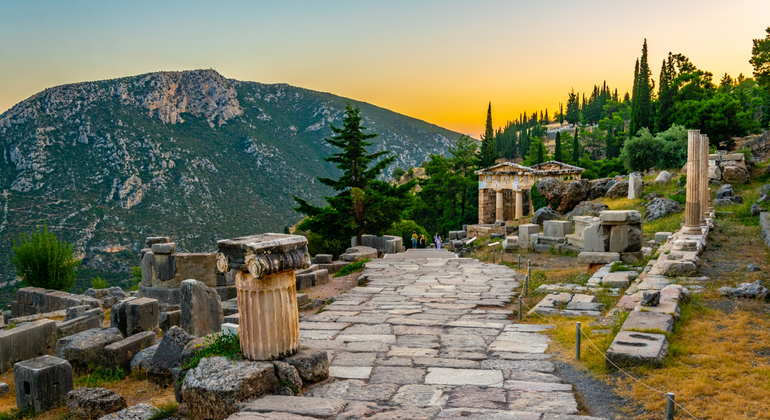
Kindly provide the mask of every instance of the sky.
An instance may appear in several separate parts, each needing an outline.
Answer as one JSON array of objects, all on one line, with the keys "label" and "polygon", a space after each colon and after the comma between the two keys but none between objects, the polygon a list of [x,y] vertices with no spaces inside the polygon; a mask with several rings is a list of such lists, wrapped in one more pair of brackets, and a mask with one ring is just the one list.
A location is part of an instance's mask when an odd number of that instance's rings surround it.
[{"label": "sky", "polygon": [[484,129],[488,102],[492,104],[493,124],[497,127],[525,112],[548,109],[551,116],[571,90],[590,93],[594,84],[606,82],[621,95],[631,89],[634,65],[646,37],[653,78],[657,80],[661,62],[669,51],[686,55],[699,68],[713,72],[717,81],[725,73],[751,75],[750,55],[753,38],[763,38],[770,23],[770,1],[679,0],[633,0],[469,1],[451,0],[429,1],[316,1],[174,1],[28,1],[0,0],[0,113],[45,88],[69,83],[116,78],[152,72],[212,68],[228,78],[266,83],[285,83],[367,102],[478,138]]}]

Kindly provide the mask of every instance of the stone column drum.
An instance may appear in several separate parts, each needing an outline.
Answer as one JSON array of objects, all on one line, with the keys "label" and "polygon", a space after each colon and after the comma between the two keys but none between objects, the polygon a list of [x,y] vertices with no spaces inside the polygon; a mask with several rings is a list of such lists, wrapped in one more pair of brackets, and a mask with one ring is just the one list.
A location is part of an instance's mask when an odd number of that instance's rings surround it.
[{"label": "stone column drum", "polygon": [[504,221],[504,216],[503,197],[503,193],[501,190],[497,190],[499,191],[496,191],[496,222],[500,222]]},{"label": "stone column drum", "polygon": [[700,206],[700,218],[699,223],[702,227],[706,225],[706,218],[708,211],[710,195],[708,185],[709,180],[708,176],[709,154],[709,143],[707,135],[701,134],[700,165],[700,192],[699,196]]},{"label": "stone column drum", "polygon": [[696,235],[701,233],[700,222],[700,213],[701,213],[699,196],[700,190],[700,165],[701,139],[699,130],[688,130],[688,155],[686,187],[685,225],[681,233]]},{"label": "stone column drum", "polygon": [[520,189],[515,192],[516,201],[515,206],[515,218],[518,219],[522,219],[523,217],[523,193]]},{"label": "stone column drum", "polygon": [[223,273],[232,269],[237,270],[235,278],[240,318],[240,340],[243,357],[252,360],[272,360],[291,356],[299,350],[300,342],[296,288],[294,270],[308,268],[310,264],[306,238],[302,236],[269,233],[218,241],[217,271]]}]

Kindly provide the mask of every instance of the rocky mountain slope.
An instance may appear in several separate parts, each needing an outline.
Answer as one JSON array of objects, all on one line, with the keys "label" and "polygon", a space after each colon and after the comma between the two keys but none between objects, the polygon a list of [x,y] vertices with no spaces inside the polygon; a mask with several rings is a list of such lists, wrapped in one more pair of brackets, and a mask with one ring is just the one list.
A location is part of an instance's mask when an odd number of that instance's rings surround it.
[{"label": "rocky mountain slope", "polygon": [[[212,69],[180,72],[161,72],[111,80],[73,84],[46,89],[0,115],[0,208],[0,288],[14,278],[10,261],[12,239],[42,223],[73,244],[84,257],[84,278],[100,275],[114,282],[127,279],[127,268],[138,263],[138,252],[146,235],[171,235],[184,251],[213,250],[219,238],[281,230],[301,218],[292,210],[294,194],[318,204],[330,191],[317,182],[316,176],[335,176],[336,168],[321,159],[334,151],[322,139],[331,135],[329,124],[341,125],[345,104],[354,100],[282,84],[270,85],[226,79]],[[406,168],[418,165],[432,153],[445,153],[460,134],[365,103],[357,103],[369,131],[379,134],[372,149],[396,152],[396,166]]]}]

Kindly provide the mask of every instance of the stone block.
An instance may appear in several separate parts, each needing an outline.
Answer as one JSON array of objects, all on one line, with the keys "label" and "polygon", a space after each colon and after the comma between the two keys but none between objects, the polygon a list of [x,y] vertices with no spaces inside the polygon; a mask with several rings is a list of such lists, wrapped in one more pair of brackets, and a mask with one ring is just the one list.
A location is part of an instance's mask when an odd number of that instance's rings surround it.
[{"label": "stone block", "polygon": [[147,369],[147,377],[150,382],[165,386],[172,382],[172,369],[180,367],[181,355],[187,344],[197,338],[188,334],[182,329],[173,325],[164,336],[159,344],[157,349],[151,360]]},{"label": "stone block", "polygon": [[27,323],[20,325],[15,328],[6,330],[0,330],[0,372],[4,372],[10,370],[15,362],[25,360],[31,359],[45,355],[53,355],[55,351],[57,327],[55,321],[46,319]]},{"label": "stone block", "polygon": [[654,236],[654,241],[659,244],[662,244],[668,241],[669,235],[670,237],[673,233],[671,232],[656,232]]},{"label": "stone block", "polygon": [[79,317],[60,323],[57,327],[57,339],[63,337],[71,335],[88,330],[102,327],[102,323],[104,319],[104,312],[100,309],[88,311]]},{"label": "stone block", "polygon": [[85,312],[93,308],[87,305],[78,305],[80,306],[75,306],[67,308],[66,311],[65,322],[81,316]]},{"label": "stone block", "polygon": [[610,228],[597,224],[591,224],[586,227],[583,232],[583,245],[585,252],[606,252],[609,248]]},{"label": "stone block", "polygon": [[110,321],[111,327],[117,328],[125,337],[127,334],[127,320],[126,305],[129,300],[139,299],[135,297],[129,297],[115,304],[112,308],[110,314]]},{"label": "stone block", "polygon": [[314,273],[309,273],[305,274],[295,274],[296,290],[306,290],[314,285],[313,284],[315,277]]},{"label": "stone block", "polygon": [[230,315],[224,317],[224,323],[238,325],[240,324],[240,315],[241,314],[238,313]]},{"label": "stone block", "polygon": [[70,336],[58,339],[56,343],[56,356],[69,361],[73,368],[77,371],[85,371],[92,366],[96,367],[98,366],[109,367],[105,351],[105,347],[110,344],[120,341],[123,337],[119,330],[111,327],[84,331]]},{"label": "stone block", "polygon": [[333,257],[333,255],[329,254],[318,254],[312,259],[311,263],[314,264],[325,264],[332,263]]},{"label": "stone block", "polygon": [[428,372],[425,378],[425,384],[446,385],[471,385],[493,387],[502,387],[504,382],[502,371],[498,370],[460,369],[429,367]]},{"label": "stone block", "polygon": [[177,310],[175,311],[161,312],[159,319],[159,328],[164,335],[172,326],[181,326],[181,310]]},{"label": "stone block", "polygon": [[606,274],[600,283],[605,287],[616,288],[624,288],[628,286],[630,282],[628,274],[620,272]]},{"label": "stone block", "polygon": [[544,235],[554,237],[563,238],[567,235],[573,233],[573,227],[572,222],[567,221],[553,220],[549,220],[543,222]]},{"label": "stone block", "polygon": [[330,280],[330,278],[328,270],[324,269],[320,269],[313,272],[314,277],[313,280],[313,285],[316,286],[324,284],[327,284]]},{"label": "stone block", "polygon": [[157,351],[158,345],[155,345],[147,348],[137,353],[131,361],[130,366],[130,371],[134,371],[140,369],[148,369],[150,363],[156,351]]},{"label": "stone block", "polygon": [[156,255],[161,254],[174,254],[176,245],[174,242],[169,242],[167,243],[156,243],[151,246],[152,253]]},{"label": "stone block", "polygon": [[181,321],[182,327],[187,333],[197,337],[202,337],[212,333],[221,331],[221,326],[223,322],[223,312],[219,295],[211,288],[195,280],[186,280],[182,282],[181,293],[182,298],[181,303]]},{"label": "stone block", "polygon": [[80,388],[70,391],[66,396],[66,403],[70,415],[80,419],[96,420],[104,416],[127,408],[127,404],[124,397],[112,391],[102,388]]},{"label": "stone block", "polygon": [[167,243],[171,242],[170,237],[164,236],[155,236],[153,237],[147,237],[145,241],[145,248],[150,248],[155,244],[160,244]]},{"label": "stone block", "polygon": [[193,416],[203,419],[223,419],[234,413],[239,411],[239,405],[244,402],[258,397],[274,390],[277,386],[278,382],[273,364],[269,362],[258,362],[243,360],[233,361],[223,357],[203,358],[197,367],[187,372],[182,385],[182,395],[184,400],[188,405]]},{"label": "stone block", "polygon": [[311,418],[334,418],[341,413],[348,403],[344,400],[340,399],[296,396],[270,395],[245,404],[241,413],[246,412],[271,413],[276,412],[296,414],[300,419]]},{"label": "stone block", "polygon": [[640,212],[635,210],[606,210],[601,212],[599,217],[602,224],[610,225],[623,224],[638,224],[642,222],[642,220]]},{"label": "stone block", "polygon": [[46,355],[40,357],[16,363],[14,367],[14,377],[17,407],[19,410],[30,409],[37,415],[56,407],[61,403],[63,399],[73,388],[73,368],[66,360],[52,356]]},{"label": "stone block", "polygon": [[641,197],[643,183],[641,174],[639,172],[635,172],[629,175],[628,196],[628,200],[639,198]]},{"label": "stone block", "polygon": [[536,224],[524,224],[519,226],[519,230],[518,234],[519,238],[519,244],[528,244],[530,240],[530,235],[534,234],[538,234],[540,231],[540,225]]},{"label": "stone block", "polygon": [[131,363],[137,353],[145,349],[155,345],[157,340],[155,332],[149,331],[144,331],[136,334],[117,342],[105,346],[105,354],[108,366],[115,368],[120,368],[129,373],[131,368]]},{"label": "stone block", "polygon": [[643,237],[641,224],[629,224],[613,225],[610,230],[609,251],[612,252],[636,252],[640,250],[643,244]]},{"label": "stone block", "polygon": [[155,278],[161,282],[167,281],[173,279],[176,275],[177,271],[176,264],[176,257],[172,254],[156,254],[152,253],[152,269],[154,274],[153,279],[153,286],[158,286],[155,281]]},{"label": "stone block", "polygon": [[657,334],[628,331],[620,331],[616,336],[606,353],[608,369],[614,369],[613,363],[619,367],[646,365],[653,366],[659,366],[662,362],[667,352],[668,346],[668,342],[665,335],[661,334]]},{"label": "stone block", "polygon": [[515,250],[519,248],[519,238],[516,236],[509,236],[503,241],[502,245],[503,249],[509,251]]},{"label": "stone block", "polygon": [[126,326],[126,331],[125,336],[130,336],[141,332],[148,331],[158,332],[159,328],[159,324],[160,310],[158,300],[147,298],[138,298],[125,302]]},{"label": "stone block", "polygon": [[674,319],[673,315],[654,312],[650,312],[635,310],[630,312],[628,317],[622,326],[621,330],[630,331],[634,330],[639,331],[665,333],[673,333]]},{"label": "stone block", "polygon": [[583,252],[578,255],[578,262],[582,263],[593,264],[606,264],[611,263],[616,261],[620,261],[620,254],[616,252]]},{"label": "stone block", "polygon": [[160,410],[152,405],[145,403],[141,403],[102,417],[98,420],[148,420],[158,414]]},{"label": "stone block", "polygon": [[280,360],[295,367],[304,384],[311,384],[326,379],[329,371],[329,360],[326,351],[320,350],[305,346],[300,346],[298,352],[292,356]]}]

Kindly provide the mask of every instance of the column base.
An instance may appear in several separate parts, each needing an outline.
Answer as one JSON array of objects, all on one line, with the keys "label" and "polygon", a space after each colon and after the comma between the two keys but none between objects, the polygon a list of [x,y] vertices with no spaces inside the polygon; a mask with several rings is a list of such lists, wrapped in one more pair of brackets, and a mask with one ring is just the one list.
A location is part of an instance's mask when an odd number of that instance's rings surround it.
[{"label": "column base", "polygon": [[697,227],[686,227],[682,228],[681,232],[684,234],[691,235],[698,235],[702,233],[701,227],[699,226]]}]

